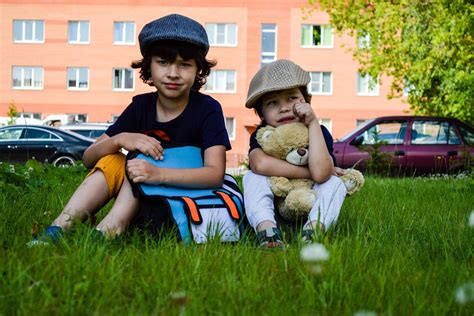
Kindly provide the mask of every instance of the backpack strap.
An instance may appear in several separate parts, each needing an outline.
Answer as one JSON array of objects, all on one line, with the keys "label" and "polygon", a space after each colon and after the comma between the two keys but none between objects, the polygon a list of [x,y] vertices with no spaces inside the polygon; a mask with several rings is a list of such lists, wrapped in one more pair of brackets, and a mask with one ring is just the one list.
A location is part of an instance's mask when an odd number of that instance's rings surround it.
[{"label": "backpack strap", "polygon": [[184,204],[184,207],[187,214],[192,223],[197,225],[202,224],[202,217],[199,211],[199,207],[195,201],[192,198],[185,196],[180,197],[180,198]]},{"label": "backpack strap", "polygon": [[240,221],[241,217],[239,210],[236,204],[229,194],[223,191],[222,191],[217,190],[213,192],[218,195],[222,200],[228,212],[232,219],[236,221]]}]

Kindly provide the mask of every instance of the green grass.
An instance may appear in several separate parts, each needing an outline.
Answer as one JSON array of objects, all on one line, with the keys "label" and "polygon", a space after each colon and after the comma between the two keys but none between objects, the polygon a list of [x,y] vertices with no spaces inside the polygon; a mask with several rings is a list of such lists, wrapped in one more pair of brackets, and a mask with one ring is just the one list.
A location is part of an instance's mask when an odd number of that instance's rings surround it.
[{"label": "green grass", "polygon": [[25,314],[64,314],[203,315],[207,314],[242,315],[352,315],[359,311],[370,311],[380,315],[473,315],[474,301],[463,305],[455,302],[455,289],[474,280],[474,229],[468,226],[468,215],[474,208],[474,183],[472,178],[464,179],[390,179],[368,178],[362,192],[345,200],[337,228],[322,241],[330,253],[329,260],[323,263],[321,274],[313,274],[300,259],[301,245],[294,240],[287,250],[270,252],[255,248],[249,241],[230,246],[212,242],[206,245],[186,247],[169,237],[158,241],[150,237],[132,233],[119,240],[95,243],[88,239],[89,224],[80,225],[58,246],[29,249],[24,245],[31,237],[32,228],[42,230],[59,212],[86,172],[83,168],[60,169],[46,168],[33,164],[34,169],[27,180],[23,174],[27,167],[17,168],[16,174],[9,173],[5,165],[0,165],[0,233],[2,245],[0,249],[0,315]]}]

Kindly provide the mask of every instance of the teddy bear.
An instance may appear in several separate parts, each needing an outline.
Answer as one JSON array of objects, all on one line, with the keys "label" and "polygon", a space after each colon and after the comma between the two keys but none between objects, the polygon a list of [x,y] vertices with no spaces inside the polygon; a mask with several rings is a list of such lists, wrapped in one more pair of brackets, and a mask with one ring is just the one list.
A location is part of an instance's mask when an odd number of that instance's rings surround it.
[{"label": "teddy bear", "polygon": [[[288,162],[295,165],[306,165],[308,161],[308,151],[307,149],[309,142],[308,128],[305,124],[298,122],[296,123],[285,124],[277,127],[265,126],[259,129],[256,136],[257,141],[265,153],[273,157],[286,160]],[[275,197],[275,205],[282,217],[292,221],[307,215],[312,207],[317,197],[317,193],[312,189],[314,182],[309,179],[290,179],[283,177],[276,177],[274,176],[269,178],[272,191]],[[346,187],[348,195],[352,195],[360,190],[364,183],[364,178],[360,171],[353,169],[346,169],[346,174],[340,177]]]}]

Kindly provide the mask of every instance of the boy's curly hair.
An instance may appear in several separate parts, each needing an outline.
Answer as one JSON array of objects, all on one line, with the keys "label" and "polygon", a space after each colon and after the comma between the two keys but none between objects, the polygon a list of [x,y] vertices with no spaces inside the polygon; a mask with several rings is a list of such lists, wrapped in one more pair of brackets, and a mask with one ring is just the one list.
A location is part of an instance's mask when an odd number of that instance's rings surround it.
[{"label": "boy's curly hair", "polygon": [[132,68],[139,69],[140,77],[144,83],[154,87],[151,76],[151,69],[150,71],[151,60],[153,56],[158,56],[164,59],[172,62],[175,61],[178,55],[185,60],[193,59],[196,61],[197,69],[197,74],[195,80],[191,89],[197,91],[206,83],[206,79],[210,72],[211,68],[217,64],[216,61],[206,59],[206,53],[203,48],[194,44],[180,41],[168,40],[154,42],[147,50],[147,52],[143,59],[134,61],[130,64]]}]

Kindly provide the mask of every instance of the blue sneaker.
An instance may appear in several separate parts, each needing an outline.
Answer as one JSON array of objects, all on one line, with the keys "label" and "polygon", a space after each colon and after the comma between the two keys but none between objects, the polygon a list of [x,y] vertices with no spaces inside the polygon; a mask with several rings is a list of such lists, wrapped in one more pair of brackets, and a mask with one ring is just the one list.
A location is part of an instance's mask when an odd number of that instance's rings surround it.
[{"label": "blue sneaker", "polygon": [[45,230],[41,235],[30,241],[27,244],[28,247],[43,246],[44,246],[57,243],[62,237],[63,239],[63,232],[61,227],[57,226],[50,226],[45,229]]}]

